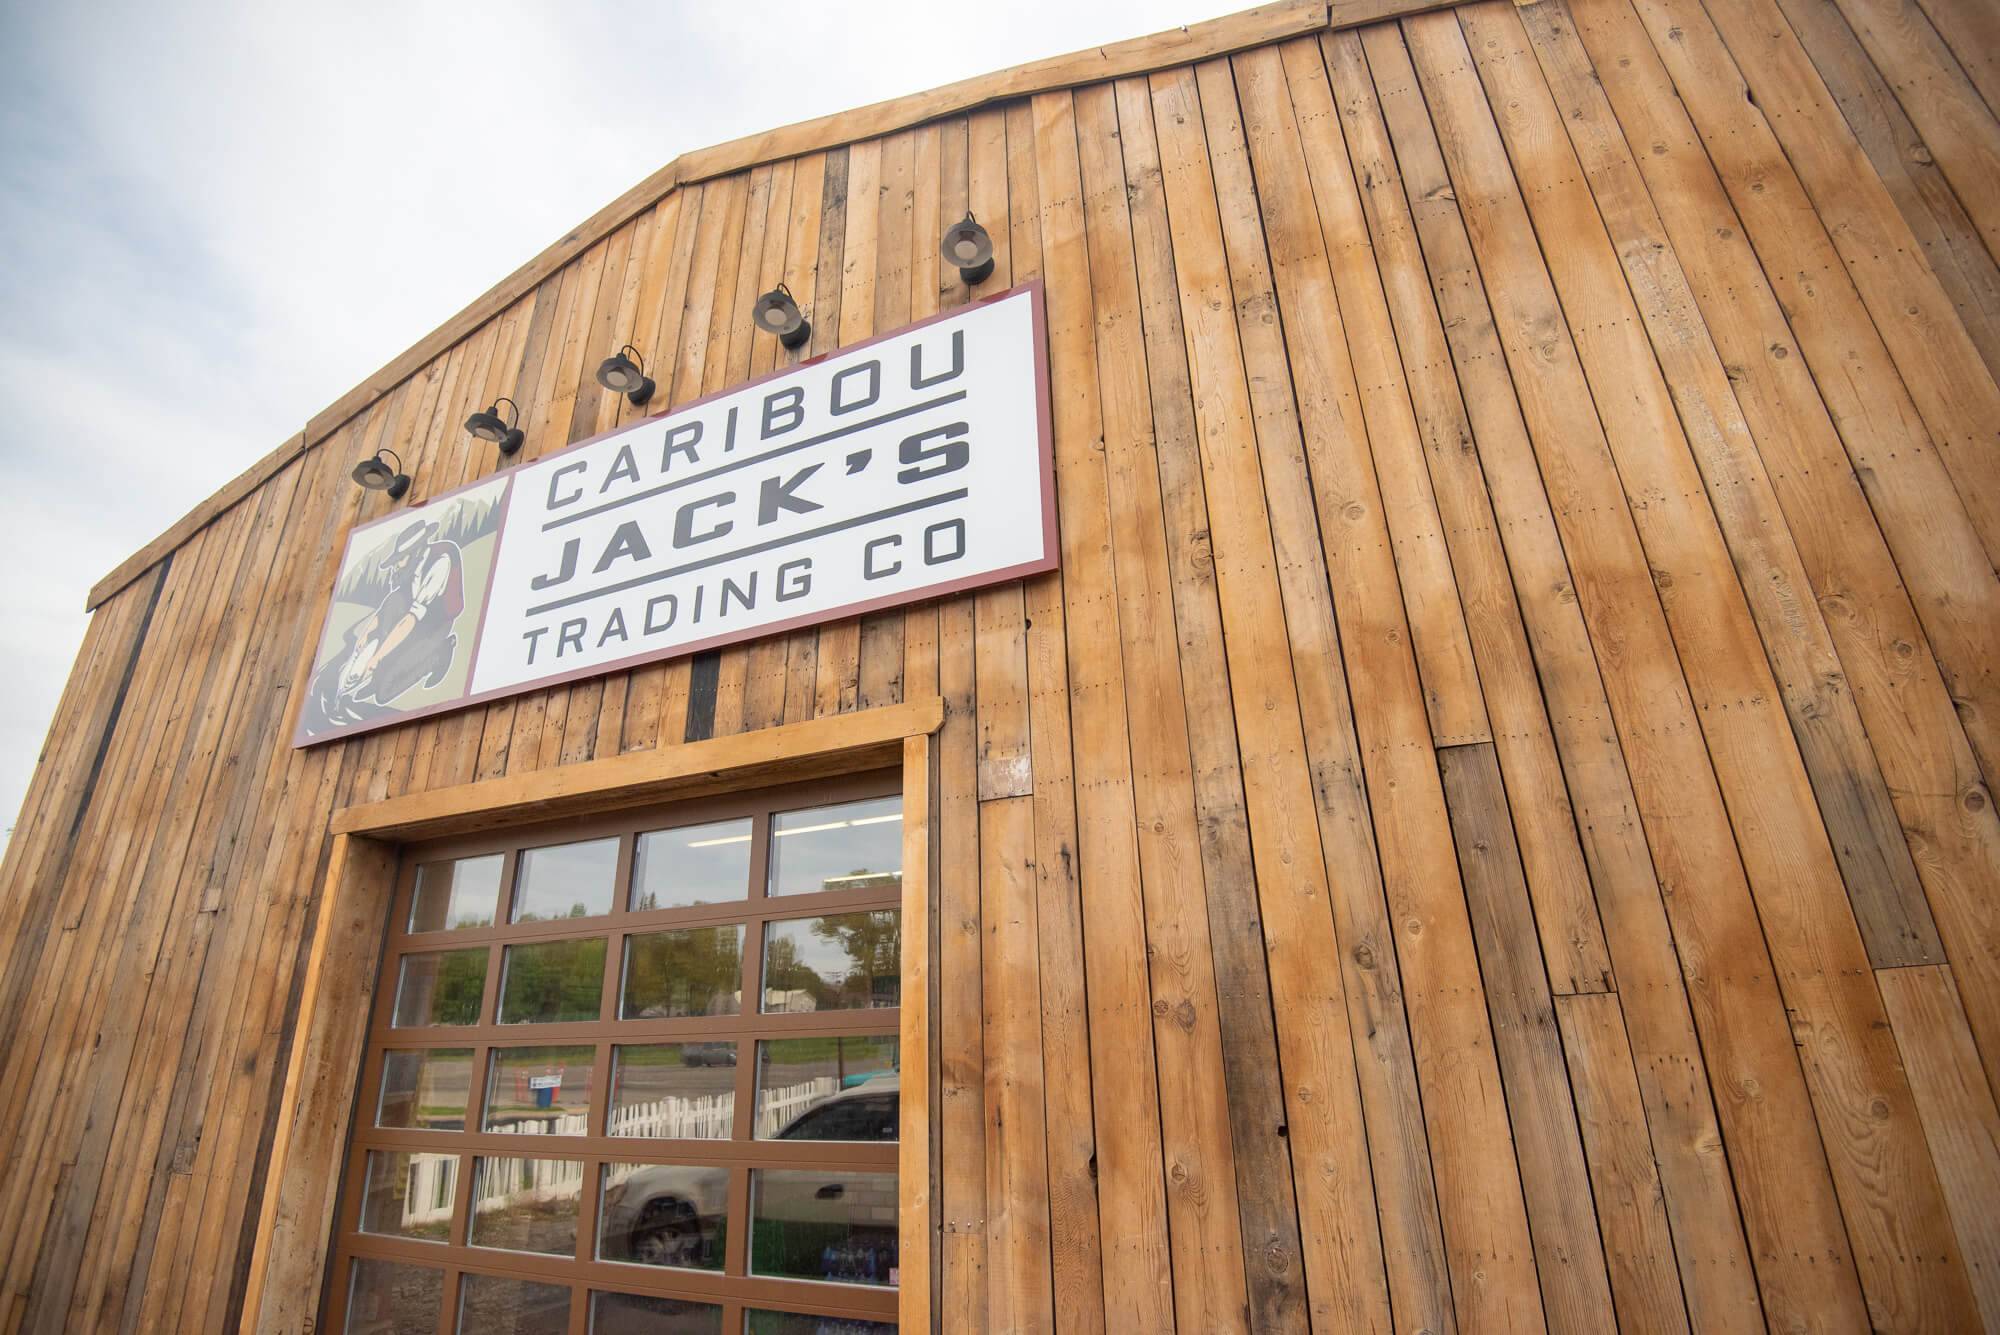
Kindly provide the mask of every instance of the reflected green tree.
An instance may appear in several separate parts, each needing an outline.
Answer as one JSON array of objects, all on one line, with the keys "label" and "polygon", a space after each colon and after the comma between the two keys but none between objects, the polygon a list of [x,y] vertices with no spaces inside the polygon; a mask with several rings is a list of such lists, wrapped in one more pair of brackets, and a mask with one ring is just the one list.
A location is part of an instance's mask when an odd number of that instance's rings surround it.
[{"label": "reflected green tree", "polygon": [[606,943],[603,938],[509,946],[500,1020],[504,1023],[593,1021],[599,1018]]}]

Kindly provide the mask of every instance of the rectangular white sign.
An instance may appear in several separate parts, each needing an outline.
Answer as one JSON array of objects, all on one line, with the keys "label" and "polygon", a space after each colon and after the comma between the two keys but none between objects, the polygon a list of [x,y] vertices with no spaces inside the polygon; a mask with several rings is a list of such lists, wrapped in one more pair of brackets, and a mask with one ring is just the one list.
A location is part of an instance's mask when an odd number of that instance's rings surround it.
[{"label": "rectangular white sign", "polygon": [[621,429],[354,530],[343,560],[295,735],[302,745],[533,688],[1051,569],[1056,555],[1042,295],[1038,282]]}]

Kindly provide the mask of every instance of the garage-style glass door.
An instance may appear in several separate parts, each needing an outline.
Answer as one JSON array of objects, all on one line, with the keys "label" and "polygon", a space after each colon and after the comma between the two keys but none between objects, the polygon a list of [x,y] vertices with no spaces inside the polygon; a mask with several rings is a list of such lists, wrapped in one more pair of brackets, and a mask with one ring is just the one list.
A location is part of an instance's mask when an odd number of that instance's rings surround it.
[{"label": "garage-style glass door", "polygon": [[897,1182],[902,817],[897,775],[779,789],[410,849],[404,860],[373,1016],[340,1209],[329,1315],[336,1331],[505,1335],[647,1332],[695,1335],[868,1335],[893,1328],[899,1269]]}]

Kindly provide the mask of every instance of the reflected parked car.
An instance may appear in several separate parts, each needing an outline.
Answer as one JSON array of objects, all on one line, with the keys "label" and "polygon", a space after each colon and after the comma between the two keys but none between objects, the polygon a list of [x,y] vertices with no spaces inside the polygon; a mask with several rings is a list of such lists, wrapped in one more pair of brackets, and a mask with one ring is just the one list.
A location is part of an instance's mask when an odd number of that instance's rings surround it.
[{"label": "reflected parked car", "polygon": [[[896,1254],[894,1172],[839,1169],[763,1169],[753,1213],[753,1236],[761,1259],[767,1249],[775,1254],[762,1265],[761,1273],[847,1282],[885,1283]],[[717,1269],[721,1267],[728,1202],[728,1170],[680,1165],[648,1165],[606,1189],[599,1247],[602,1259],[684,1268]],[[899,1076],[894,1070],[873,1075],[802,1112],[783,1127],[775,1138],[798,1141],[894,1142],[899,1132]]]},{"label": "reflected parked car", "polygon": [[657,1266],[714,1270],[722,1268],[728,1208],[729,1173],[726,1168],[665,1165],[644,1166],[605,1188],[598,1251],[601,1259]]},{"label": "reflected parked car", "polygon": [[899,1079],[897,1071],[874,1074],[818,1103],[796,1116],[777,1133],[776,1140],[892,1142],[899,1138]]},{"label": "reflected parked car", "polygon": [[694,1042],[681,1045],[681,1058],[684,1065],[690,1067],[736,1066],[737,1060],[736,1044],[732,1041],[716,1042]]}]

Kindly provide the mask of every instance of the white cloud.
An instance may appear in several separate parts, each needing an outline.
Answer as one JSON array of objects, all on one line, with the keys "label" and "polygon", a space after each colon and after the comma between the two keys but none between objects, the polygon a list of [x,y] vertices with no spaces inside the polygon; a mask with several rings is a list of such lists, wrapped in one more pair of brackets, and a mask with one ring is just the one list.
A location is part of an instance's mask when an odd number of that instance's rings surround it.
[{"label": "white cloud", "polygon": [[0,559],[15,576],[0,586],[0,646],[16,680],[0,702],[0,822],[11,823],[85,626],[82,601],[90,584],[316,413],[575,224],[682,151],[1054,54],[1233,11],[1233,0],[1185,0],[1167,9],[1133,0],[1029,0],[951,13],[915,0],[860,5],[512,3],[10,6],[0,22],[0,397],[9,410],[0,443]]}]

